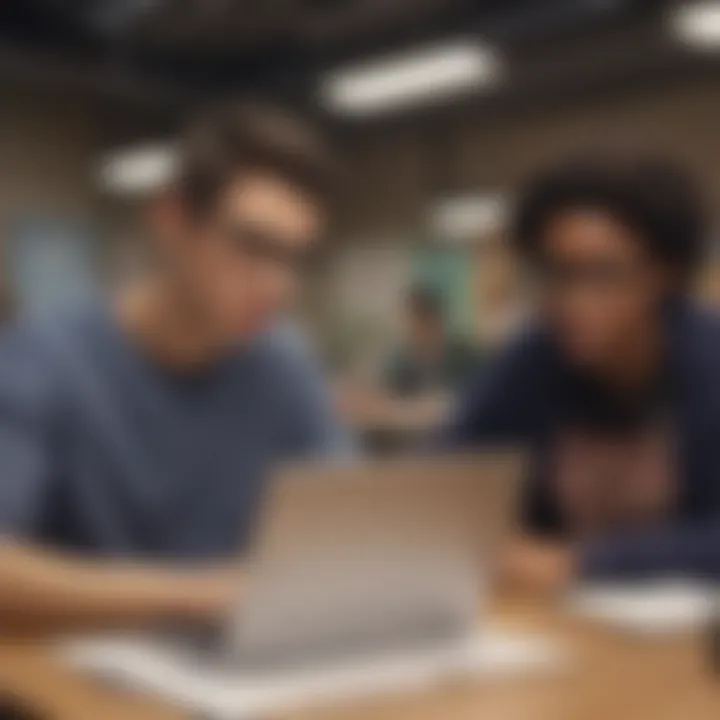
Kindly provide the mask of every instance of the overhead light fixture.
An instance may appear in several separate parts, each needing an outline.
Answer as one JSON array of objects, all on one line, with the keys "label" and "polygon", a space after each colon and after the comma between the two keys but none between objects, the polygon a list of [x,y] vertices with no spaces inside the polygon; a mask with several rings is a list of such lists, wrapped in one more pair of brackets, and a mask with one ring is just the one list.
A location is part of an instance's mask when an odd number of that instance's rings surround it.
[{"label": "overhead light fixture", "polygon": [[504,227],[507,217],[508,205],[507,198],[499,193],[477,193],[448,197],[441,200],[432,208],[430,222],[431,226],[440,239],[450,242],[459,242],[475,239],[489,233],[497,232]]},{"label": "overhead light fixture", "polygon": [[709,50],[715,50],[720,49],[720,0],[702,0],[699,2],[685,3],[674,9],[671,15],[670,22],[674,33],[680,41],[689,46]]},{"label": "overhead light fixture", "polygon": [[170,180],[175,170],[177,160],[174,148],[168,144],[145,144],[133,148],[121,150],[112,153],[101,162],[100,171],[100,183],[105,190],[117,195],[142,195],[157,189]]},{"label": "overhead light fixture", "polygon": [[497,78],[499,62],[495,53],[479,42],[456,41],[451,43],[438,44],[332,71],[322,80],[320,87],[323,104],[332,111],[350,115],[369,115],[406,106],[447,99],[457,94],[488,85]]}]

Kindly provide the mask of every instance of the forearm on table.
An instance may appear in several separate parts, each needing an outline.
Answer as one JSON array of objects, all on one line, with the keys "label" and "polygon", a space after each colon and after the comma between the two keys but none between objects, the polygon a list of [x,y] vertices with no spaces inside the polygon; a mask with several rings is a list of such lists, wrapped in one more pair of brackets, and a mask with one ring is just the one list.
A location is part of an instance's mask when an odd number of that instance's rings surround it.
[{"label": "forearm on table", "polygon": [[196,568],[163,566],[119,561],[90,560],[4,540],[0,544],[0,632],[28,627],[32,628],[45,627],[59,630],[103,627],[130,628],[183,620],[211,621],[220,617],[231,601],[241,572],[225,566]]}]

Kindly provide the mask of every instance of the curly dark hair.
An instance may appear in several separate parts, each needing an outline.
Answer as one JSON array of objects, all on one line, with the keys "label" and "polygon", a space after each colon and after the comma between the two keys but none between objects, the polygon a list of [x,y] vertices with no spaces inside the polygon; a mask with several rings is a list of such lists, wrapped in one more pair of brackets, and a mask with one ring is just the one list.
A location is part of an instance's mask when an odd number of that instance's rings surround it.
[{"label": "curly dark hair", "polygon": [[706,218],[700,194],[691,176],[680,166],[661,156],[634,152],[603,152],[599,151],[575,157],[541,171],[531,179],[521,193],[514,220],[513,235],[518,246],[530,257],[537,257],[541,251],[544,233],[549,222],[562,213],[574,209],[593,209],[605,212],[629,227],[654,257],[678,270],[683,278],[689,278],[702,257],[706,231]]}]

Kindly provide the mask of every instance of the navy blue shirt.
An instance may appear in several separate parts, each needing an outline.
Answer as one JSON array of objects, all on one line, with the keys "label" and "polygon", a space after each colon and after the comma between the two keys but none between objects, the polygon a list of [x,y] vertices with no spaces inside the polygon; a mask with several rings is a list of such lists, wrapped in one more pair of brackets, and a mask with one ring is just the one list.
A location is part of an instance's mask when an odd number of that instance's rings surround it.
[{"label": "navy blue shirt", "polygon": [[217,557],[242,550],[248,542],[267,474],[275,463],[298,456],[345,452],[348,441],[334,421],[318,370],[294,333],[273,332],[234,352],[206,370],[191,374],[171,373],[144,355],[117,325],[110,311],[95,308],[51,321],[22,321],[5,332],[0,342],[0,533],[50,543],[54,546],[103,554],[181,557]]},{"label": "navy blue shirt", "polygon": [[[581,571],[591,577],[687,574],[720,578],[720,318],[685,304],[674,310],[669,319],[669,353],[661,384],[662,406],[672,419],[676,446],[678,490],[670,518],[654,525],[603,534],[581,543]],[[529,529],[563,532],[563,520],[554,513],[548,461],[551,446],[570,413],[587,404],[587,397],[573,373],[565,366],[549,335],[538,327],[524,332],[481,376],[466,395],[446,433],[445,442],[452,447],[472,445],[518,443],[530,449],[535,462],[528,482],[525,515]]]}]

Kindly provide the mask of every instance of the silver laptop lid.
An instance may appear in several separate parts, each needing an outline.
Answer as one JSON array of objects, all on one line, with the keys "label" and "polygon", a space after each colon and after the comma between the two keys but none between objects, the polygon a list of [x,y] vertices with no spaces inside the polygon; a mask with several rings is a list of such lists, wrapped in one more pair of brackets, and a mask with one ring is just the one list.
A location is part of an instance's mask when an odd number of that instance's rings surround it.
[{"label": "silver laptop lid", "polygon": [[476,623],[482,557],[510,525],[523,460],[519,453],[499,452],[480,455],[362,462],[346,465],[309,464],[287,468],[278,475],[269,493],[249,567],[249,585],[231,622],[230,643],[233,654],[249,667],[301,662],[343,655],[380,652],[445,641],[468,633]]}]

